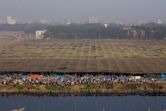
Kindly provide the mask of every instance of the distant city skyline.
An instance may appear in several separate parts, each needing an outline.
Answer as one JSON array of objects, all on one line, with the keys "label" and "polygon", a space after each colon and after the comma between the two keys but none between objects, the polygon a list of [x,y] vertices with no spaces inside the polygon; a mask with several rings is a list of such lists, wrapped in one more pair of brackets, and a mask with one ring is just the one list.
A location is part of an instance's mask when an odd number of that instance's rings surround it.
[{"label": "distant city skyline", "polygon": [[48,24],[64,24],[68,25],[72,23],[78,24],[91,23],[100,23],[104,25],[110,24],[112,23],[124,25],[137,25],[149,23],[153,22],[159,24],[165,24],[166,22],[162,20],[158,17],[156,18],[152,21],[146,21],[148,22],[143,21],[139,21],[139,20],[132,23],[130,22],[114,21],[112,21],[108,19],[99,18],[95,16],[91,16],[87,18],[84,18],[84,20],[82,19],[83,20],[79,19],[81,20],[67,19],[68,18],[64,19],[51,19],[53,20],[48,19],[40,18],[42,19],[35,20],[25,19],[27,20],[23,19],[15,18],[11,16],[7,16],[6,18],[0,18],[0,24],[8,24],[12,25],[17,24],[35,23]]},{"label": "distant city skyline", "polygon": [[155,21],[156,18],[160,18],[161,20],[165,22],[166,20],[166,16],[165,12],[166,8],[166,1],[164,0],[111,0],[72,0],[68,1],[64,0],[0,0],[0,19],[4,19],[8,16],[10,16],[17,19],[26,20],[38,20],[42,19],[53,20],[65,20],[65,19],[69,20],[80,21],[84,21],[89,17],[94,16],[100,19],[104,20],[106,19],[113,22],[133,23],[140,22],[150,22]]}]

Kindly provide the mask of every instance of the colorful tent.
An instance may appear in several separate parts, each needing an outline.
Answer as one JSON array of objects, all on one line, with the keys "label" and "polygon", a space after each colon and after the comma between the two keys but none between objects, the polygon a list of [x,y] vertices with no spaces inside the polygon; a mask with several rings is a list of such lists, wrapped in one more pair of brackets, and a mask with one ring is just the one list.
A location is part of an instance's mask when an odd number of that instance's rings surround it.
[{"label": "colorful tent", "polygon": [[32,79],[39,79],[43,77],[42,75],[34,74],[29,77]]}]

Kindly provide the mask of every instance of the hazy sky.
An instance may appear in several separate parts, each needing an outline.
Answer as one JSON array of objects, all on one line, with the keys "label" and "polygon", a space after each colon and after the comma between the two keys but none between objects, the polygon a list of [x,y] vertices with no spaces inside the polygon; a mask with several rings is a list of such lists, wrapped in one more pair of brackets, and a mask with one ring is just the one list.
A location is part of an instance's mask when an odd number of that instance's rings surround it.
[{"label": "hazy sky", "polygon": [[0,0],[0,18],[4,18],[7,16],[12,16],[16,18],[25,19],[36,19],[45,18],[54,19],[52,18],[60,19],[64,18],[69,19],[67,18],[80,19],[84,19],[88,17],[89,16],[96,16],[100,18],[107,18],[113,21],[120,21],[125,22],[141,20],[144,21],[151,21],[155,19],[156,17],[160,17],[162,20],[166,20],[166,0]]}]

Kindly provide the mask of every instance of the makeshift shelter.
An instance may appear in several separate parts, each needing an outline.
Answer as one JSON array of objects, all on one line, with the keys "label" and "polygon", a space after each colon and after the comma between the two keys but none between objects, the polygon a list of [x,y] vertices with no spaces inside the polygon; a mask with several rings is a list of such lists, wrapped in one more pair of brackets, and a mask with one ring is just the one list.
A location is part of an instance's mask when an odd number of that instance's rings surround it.
[{"label": "makeshift shelter", "polygon": [[30,79],[41,79],[43,76],[42,75],[34,74],[30,76]]},{"label": "makeshift shelter", "polygon": [[162,80],[166,80],[166,71],[165,73],[161,73],[161,78]]}]

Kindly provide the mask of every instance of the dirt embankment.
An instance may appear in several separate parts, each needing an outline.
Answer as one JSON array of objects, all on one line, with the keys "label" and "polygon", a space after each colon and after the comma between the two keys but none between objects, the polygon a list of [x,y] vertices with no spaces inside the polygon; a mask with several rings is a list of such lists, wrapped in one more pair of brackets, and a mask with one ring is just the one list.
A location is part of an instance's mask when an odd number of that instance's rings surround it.
[{"label": "dirt embankment", "polygon": [[65,86],[49,85],[36,85],[38,84],[30,85],[25,84],[23,85],[1,85],[0,88],[0,93],[3,94],[18,94],[37,95],[166,95],[166,83],[157,83],[139,84],[134,84],[120,83],[117,83],[113,84],[93,84],[89,85],[85,84],[81,85]]}]

